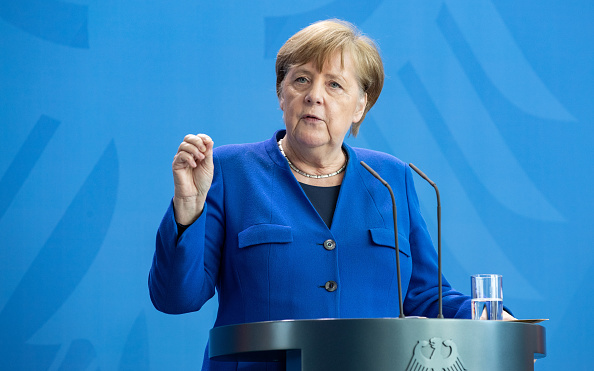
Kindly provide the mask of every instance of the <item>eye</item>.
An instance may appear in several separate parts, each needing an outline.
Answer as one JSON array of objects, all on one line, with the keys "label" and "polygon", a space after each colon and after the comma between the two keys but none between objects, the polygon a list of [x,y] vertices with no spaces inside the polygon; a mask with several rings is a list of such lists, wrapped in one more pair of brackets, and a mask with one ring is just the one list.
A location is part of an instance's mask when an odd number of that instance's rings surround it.
[{"label": "eye", "polygon": [[295,82],[302,84],[308,83],[306,82],[308,81],[306,77],[302,76],[295,78]]},{"label": "eye", "polygon": [[331,88],[336,89],[340,89],[343,87],[340,84],[334,81],[331,81],[333,82],[329,82],[331,83],[329,84]]}]

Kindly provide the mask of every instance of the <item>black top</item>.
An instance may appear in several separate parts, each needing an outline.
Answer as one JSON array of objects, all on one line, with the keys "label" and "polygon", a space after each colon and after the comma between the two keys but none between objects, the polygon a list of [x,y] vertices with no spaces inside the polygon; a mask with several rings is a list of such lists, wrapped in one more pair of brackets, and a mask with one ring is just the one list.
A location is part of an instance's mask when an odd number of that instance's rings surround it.
[{"label": "black top", "polygon": [[328,187],[324,187],[308,185],[300,182],[302,188],[312,204],[327,226],[330,228],[332,223],[333,216],[335,209],[340,189],[340,185]]}]

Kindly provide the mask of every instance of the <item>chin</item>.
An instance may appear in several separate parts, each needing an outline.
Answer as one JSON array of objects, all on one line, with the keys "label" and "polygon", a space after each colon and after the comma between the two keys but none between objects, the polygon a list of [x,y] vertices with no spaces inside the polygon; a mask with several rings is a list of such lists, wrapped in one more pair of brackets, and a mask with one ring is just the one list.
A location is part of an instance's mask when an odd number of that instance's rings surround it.
[{"label": "chin", "polygon": [[297,125],[291,133],[291,135],[297,143],[298,142],[303,147],[313,148],[325,145],[331,142],[331,138],[328,132],[326,125]]},{"label": "chin", "polygon": [[308,147],[316,147],[324,145],[329,143],[330,141],[328,137],[327,136],[315,135],[307,134],[309,135],[301,135],[297,137],[297,139],[299,143]]}]

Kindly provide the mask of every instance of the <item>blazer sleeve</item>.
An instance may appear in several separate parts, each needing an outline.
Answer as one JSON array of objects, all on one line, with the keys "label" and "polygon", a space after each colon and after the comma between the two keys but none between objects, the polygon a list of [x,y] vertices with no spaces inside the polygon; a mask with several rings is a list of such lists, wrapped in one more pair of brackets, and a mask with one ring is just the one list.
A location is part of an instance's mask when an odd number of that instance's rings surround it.
[{"label": "blazer sleeve", "polygon": [[179,314],[199,310],[214,294],[218,278],[221,255],[221,247],[224,241],[223,184],[220,163],[215,156],[215,175],[207,197],[207,201],[201,216],[178,237],[178,232],[173,209],[173,203],[171,202],[157,231],[155,251],[148,279],[150,297],[153,304],[157,310],[171,314]]},{"label": "blazer sleeve", "polygon": [[[406,192],[409,209],[410,227],[410,233],[409,237],[412,261],[412,272],[409,286],[404,301],[404,310],[406,315],[412,315],[423,316],[432,318],[437,316],[438,312],[438,264],[437,253],[432,242],[425,222],[420,212],[420,208],[414,184],[411,170],[407,163],[405,170],[405,178]],[[442,276],[443,290],[443,313],[446,318],[470,318],[471,302],[470,298],[453,289],[446,279]]]}]

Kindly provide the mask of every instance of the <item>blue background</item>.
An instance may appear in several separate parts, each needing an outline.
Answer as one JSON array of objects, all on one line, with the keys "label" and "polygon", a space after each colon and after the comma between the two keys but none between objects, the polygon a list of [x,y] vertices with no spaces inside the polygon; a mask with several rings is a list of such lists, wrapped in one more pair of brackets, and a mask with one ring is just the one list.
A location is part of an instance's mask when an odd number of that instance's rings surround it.
[{"label": "blue background", "polygon": [[[453,285],[468,294],[471,273],[503,273],[505,300],[519,318],[547,318],[548,357],[536,363],[537,370],[584,369],[580,360],[591,352],[591,320],[594,267],[592,212],[594,89],[594,3],[590,0],[299,1],[182,1],[0,0],[0,370],[198,370],[217,304],[213,299],[200,312],[178,316],[161,314],[151,306],[146,283],[153,252],[155,231],[172,195],[171,160],[186,133],[207,132],[217,145],[266,140],[283,124],[275,93],[274,54],[290,35],[316,20],[335,17],[352,21],[380,44],[387,76],[382,96],[361,127],[360,136],[348,139],[349,144],[388,152],[418,166],[439,185],[443,201],[443,237],[445,273]],[[434,191],[417,177],[417,189],[430,230],[436,230]]]}]

